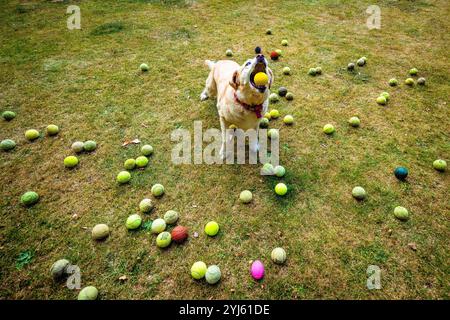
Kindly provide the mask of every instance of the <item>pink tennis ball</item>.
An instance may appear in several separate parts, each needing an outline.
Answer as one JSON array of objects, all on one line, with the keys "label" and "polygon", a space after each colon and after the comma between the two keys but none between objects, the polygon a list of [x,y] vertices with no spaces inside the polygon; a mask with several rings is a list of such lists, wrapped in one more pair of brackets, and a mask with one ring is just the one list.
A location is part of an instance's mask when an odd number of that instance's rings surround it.
[{"label": "pink tennis ball", "polygon": [[264,276],[265,271],[263,263],[259,260],[256,260],[252,263],[250,271],[252,276],[255,280],[259,280],[263,278]]}]

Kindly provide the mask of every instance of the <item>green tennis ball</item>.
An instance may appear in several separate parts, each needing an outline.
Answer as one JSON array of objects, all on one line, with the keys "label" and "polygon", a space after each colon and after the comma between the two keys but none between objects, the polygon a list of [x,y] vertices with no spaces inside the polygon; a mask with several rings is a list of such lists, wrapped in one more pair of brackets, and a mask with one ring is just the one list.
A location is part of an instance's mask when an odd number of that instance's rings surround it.
[{"label": "green tennis ball", "polygon": [[423,77],[421,77],[417,80],[417,84],[420,85],[425,85],[426,81],[427,80]]},{"label": "green tennis ball", "polygon": [[214,221],[211,221],[206,224],[204,229],[205,233],[209,236],[216,236],[219,231],[219,227],[218,223]]},{"label": "green tennis ball", "polygon": [[96,300],[98,296],[98,292],[97,288],[93,287],[94,286],[89,286],[84,288],[79,292],[78,296],[78,300]]},{"label": "green tennis ball", "polygon": [[267,29],[266,32],[267,35],[271,35],[272,34],[272,30],[271,29]]},{"label": "green tennis ball", "polygon": [[170,245],[171,241],[171,234],[168,232],[166,231],[159,233],[156,239],[156,243],[158,247],[163,248],[164,248]]},{"label": "green tennis ball", "polygon": [[64,159],[64,164],[66,168],[72,168],[78,165],[79,161],[77,157],[75,156],[69,156]]},{"label": "green tennis ball", "polygon": [[135,159],[127,159],[124,163],[124,168],[127,170],[131,170],[135,168],[136,164],[136,163]]},{"label": "green tennis ball", "polygon": [[162,196],[164,194],[165,190],[164,186],[160,184],[154,184],[151,189],[151,194],[152,192],[153,196],[158,197]]},{"label": "green tennis ball", "polygon": [[135,163],[138,168],[141,168],[147,166],[149,161],[147,157],[143,156],[138,156],[140,157],[136,158]]},{"label": "green tennis ball", "polygon": [[51,124],[47,126],[46,131],[49,136],[53,136],[58,134],[59,132],[59,127],[53,124]]},{"label": "green tennis ball", "polygon": [[6,140],[2,140],[0,144],[0,148],[4,151],[9,151],[15,148],[16,146],[16,144],[14,140],[10,139],[4,139]]},{"label": "green tennis ball", "polygon": [[279,131],[276,129],[269,129],[268,132],[268,137],[271,139],[278,139],[279,137]]},{"label": "green tennis ball", "polygon": [[317,73],[315,68],[310,68],[308,71],[308,75],[315,76],[316,74]]},{"label": "green tennis ball", "polygon": [[333,125],[331,124],[326,124],[323,128],[323,132],[328,135],[330,135],[334,133],[335,131],[335,129]]},{"label": "green tennis ball", "polygon": [[351,71],[354,70],[355,66],[355,64],[353,63],[349,63],[347,66],[347,70]]},{"label": "green tennis ball", "polygon": [[260,128],[267,128],[269,125],[269,121],[270,123],[269,119],[268,119],[264,117],[260,120],[260,125],[259,123]]},{"label": "green tennis ball", "polygon": [[231,49],[227,49],[225,54],[227,54],[225,55],[229,57],[233,56],[233,53]]},{"label": "green tennis ball", "polygon": [[284,196],[287,192],[288,191],[287,186],[283,183],[278,183],[275,187],[275,193],[280,196]]},{"label": "green tennis ball", "polygon": [[389,101],[390,97],[390,94],[387,92],[383,92],[379,95],[385,97],[386,101]]},{"label": "green tennis ball", "polygon": [[283,118],[283,122],[288,125],[292,125],[294,123],[294,119],[292,115],[287,115]]},{"label": "green tennis ball", "polygon": [[239,198],[242,203],[250,203],[252,200],[252,195],[251,191],[247,190],[245,190],[241,192]]},{"label": "green tennis ball", "polygon": [[150,145],[145,145],[141,147],[141,151],[142,155],[147,156],[148,156],[152,155],[154,150],[152,149],[154,148]]},{"label": "green tennis ball", "polygon": [[14,112],[10,111],[4,111],[2,114],[3,119],[7,121],[10,121],[16,117],[16,114]]},{"label": "green tennis ball", "polygon": [[294,96],[292,92],[288,92],[286,95],[286,100],[290,101],[294,99]]},{"label": "green tennis ball", "polygon": [[166,223],[164,219],[158,218],[152,222],[151,228],[151,232],[157,234],[161,233],[162,232],[166,229]]},{"label": "green tennis ball", "polygon": [[438,159],[433,162],[433,168],[439,171],[443,171],[442,172],[446,170],[447,166],[447,165],[446,161],[442,159]]},{"label": "green tennis ball", "polygon": [[140,211],[144,213],[148,213],[152,211],[153,207],[154,207],[151,199],[145,198],[139,203],[139,207]]},{"label": "green tennis ball", "polygon": [[278,110],[277,109],[273,109],[269,111],[271,112],[270,113],[271,119],[275,119],[279,118],[280,114]]},{"label": "green tennis ball", "polygon": [[282,56],[282,50],[280,49],[276,49],[275,52],[280,56]]},{"label": "green tennis ball", "polygon": [[191,268],[191,275],[194,279],[198,280],[204,277],[206,273],[207,269],[207,267],[205,263],[201,261],[198,261],[194,263]]},{"label": "green tennis ball", "polygon": [[145,72],[149,70],[149,66],[145,63],[142,63],[139,68],[140,68],[141,71]]},{"label": "green tennis ball", "polygon": [[70,262],[66,259],[61,259],[53,263],[53,264],[50,269],[52,276],[55,280],[60,279],[66,274],[67,270],[67,268],[70,264]]},{"label": "green tennis ball", "polygon": [[394,210],[394,216],[398,219],[404,221],[408,220],[409,218],[409,213],[407,209],[401,206],[397,206]]},{"label": "green tennis ball", "polygon": [[274,168],[272,164],[270,163],[265,163],[262,168],[261,170],[263,175],[273,175],[274,173]]},{"label": "green tennis ball", "polygon": [[74,142],[71,146],[71,149],[76,153],[81,153],[84,149],[84,143],[80,141],[78,141]]},{"label": "green tennis ball", "polygon": [[278,166],[275,166],[273,172],[274,170],[274,174],[278,177],[283,177],[285,175],[286,171],[284,167],[280,165],[276,165]]},{"label": "green tennis ball", "polygon": [[410,78],[408,78],[405,80],[405,84],[409,86],[413,86],[414,84],[414,79]]},{"label": "green tennis ball", "polygon": [[269,101],[273,103],[275,103],[279,101],[279,97],[277,93],[271,93],[269,96]]},{"label": "green tennis ball", "polygon": [[131,179],[131,174],[127,171],[122,171],[117,175],[116,180],[119,184],[123,184],[128,183]]},{"label": "green tennis ball", "polygon": [[37,203],[39,200],[39,194],[33,191],[27,191],[29,192],[25,192],[21,197],[20,200],[23,205],[28,207],[33,205]]},{"label": "green tennis ball", "polygon": [[283,70],[282,69],[284,75],[290,75],[291,73],[291,69],[288,67],[284,67]]},{"label": "green tennis ball", "polygon": [[285,39],[284,38],[281,42],[281,45],[284,46],[288,46],[288,41]]},{"label": "green tennis ball", "polygon": [[391,78],[388,83],[389,85],[393,87],[398,85],[398,80],[394,78]]},{"label": "green tennis ball", "polygon": [[365,199],[366,195],[366,192],[363,187],[357,186],[355,187],[354,187],[352,191],[352,195],[355,199],[360,200],[361,200]]},{"label": "green tennis ball", "polygon": [[376,100],[376,102],[380,105],[385,105],[387,103],[387,99],[383,96],[379,96]]},{"label": "green tennis ball", "polygon": [[418,70],[417,68],[413,68],[409,70],[409,74],[412,76],[416,76],[418,74]]},{"label": "green tennis ball", "polygon": [[360,125],[360,119],[358,117],[354,116],[350,118],[348,122],[349,122],[349,124],[353,127],[359,127]]},{"label": "green tennis ball", "polygon": [[95,141],[89,140],[85,142],[84,143],[84,150],[88,152],[94,151],[96,149],[97,145]]},{"label": "green tennis ball", "polygon": [[365,65],[366,64],[366,60],[362,58],[361,58],[357,60],[357,65],[361,67]]},{"label": "green tennis ball", "polygon": [[173,210],[168,210],[164,215],[164,219],[167,225],[168,224],[175,224],[179,218],[179,213]]},{"label": "green tennis ball", "polygon": [[30,130],[26,130],[25,135],[26,139],[30,141],[34,140],[40,137],[38,136],[40,135],[38,131],[34,129],[28,129]]},{"label": "green tennis ball", "polygon": [[274,248],[271,253],[271,258],[274,263],[279,264],[284,264],[286,260],[287,256],[285,251],[283,248],[279,247],[275,248]]},{"label": "green tennis ball", "polygon": [[94,226],[91,233],[92,237],[92,239],[96,240],[100,240],[104,239],[108,237],[110,233],[109,227],[105,224],[98,224]]},{"label": "green tennis ball", "polygon": [[221,273],[220,268],[216,265],[212,265],[208,267],[205,274],[205,278],[207,282],[207,283],[212,285],[215,284],[220,281],[221,277]]},{"label": "green tennis ball", "polygon": [[320,67],[316,67],[315,70],[316,70],[316,74],[318,75],[322,74],[322,68]]},{"label": "green tennis ball", "polygon": [[137,214],[133,214],[129,216],[126,221],[126,225],[127,229],[132,230],[136,229],[140,227],[142,222],[142,218]]}]

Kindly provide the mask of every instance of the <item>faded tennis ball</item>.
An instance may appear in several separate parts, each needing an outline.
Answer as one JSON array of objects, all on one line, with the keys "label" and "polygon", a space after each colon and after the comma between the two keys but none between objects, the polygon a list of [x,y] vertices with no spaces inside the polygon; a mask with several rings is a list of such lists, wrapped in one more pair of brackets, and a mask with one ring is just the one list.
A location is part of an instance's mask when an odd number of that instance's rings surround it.
[{"label": "faded tennis ball", "polygon": [[283,248],[279,247],[275,248],[274,248],[271,253],[271,258],[274,263],[279,264],[284,264],[286,260],[287,256],[285,251]]},{"label": "faded tennis ball", "polygon": [[279,87],[278,91],[278,95],[281,97],[282,97],[286,96],[287,92],[288,92],[286,87]]},{"label": "faded tennis ball", "polygon": [[294,123],[294,119],[292,115],[287,115],[283,118],[283,122],[288,125],[292,125]]},{"label": "faded tennis ball", "polygon": [[357,65],[362,67],[363,66],[366,64],[366,60],[362,58],[361,58],[357,60]]},{"label": "faded tennis ball", "polygon": [[52,275],[52,276],[55,280],[60,279],[66,274],[67,270],[67,268],[70,264],[70,262],[66,259],[62,259],[58,260],[51,266],[50,271]]},{"label": "faded tennis ball", "polygon": [[152,211],[153,207],[154,207],[151,199],[146,198],[140,201],[139,206],[140,211],[144,213],[148,213]]},{"label": "faded tennis ball", "polygon": [[283,177],[285,175],[286,171],[284,167],[280,165],[276,165],[278,166],[275,166],[273,171],[276,176],[279,177]]},{"label": "faded tennis ball", "polygon": [[10,139],[4,139],[6,140],[2,140],[0,144],[0,148],[4,151],[8,151],[14,149],[16,146],[16,144],[14,140]]},{"label": "faded tennis ball", "polygon": [[385,97],[386,101],[389,101],[390,97],[390,94],[387,92],[383,92],[379,95]]},{"label": "faded tennis ball", "polygon": [[274,93],[271,93],[269,96],[269,101],[273,103],[275,103],[279,101],[279,97],[278,94]]},{"label": "faded tennis ball", "polygon": [[277,56],[282,56],[282,50],[280,49],[276,49],[275,52],[279,55]]},{"label": "faded tennis ball", "polygon": [[423,77],[421,77],[417,80],[417,84],[420,85],[425,85],[426,81],[427,80]]},{"label": "faded tennis ball", "polygon": [[322,75],[322,68],[320,67],[316,67],[315,70],[316,70],[316,74],[320,75],[321,73]]},{"label": "faded tennis ball", "polygon": [[326,124],[323,128],[323,132],[328,135],[330,135],[334,133],[335,131],[335,129],[333,125],[331,124]]},{"label": "faded tennis ball", "polygon": [[354,70],[355,66],[355,63],[349,63],[347,66],[347,70],[351,71]]},{"label": "faded tennis ball", "polygon": [[284,38],[281,42],[281,45],[284,46],[288,46],[288,41],[285,39]]},{"label": "faded tennis ball", "polygon": [[264,119],[265,118],[269,120],[271,120],[271,117],[270,112],[266,112],[264,115]]},{"label": "faded tennis ball", "polygon": [[271,29],[267,29],[266,32],[267,35],[271,35],[272,34],[272,30]]},{"label": "faded tennis ball", "polygon": [[152,146],[150,145],[145,145],[141,147],[141,154],[145,156],[149,156],[152,155],[154,150]]},{"label": "faded tennis ball", "polygon": [[168,210],[164,215],[164,219],[167,225],[168,224],[175,224],[179,218],[179,213],[173,210]]},{"label": "faded tennis ball", "polygon": [[268,84],[269,80],[268,75],[266,73],[262,72],[258,72],[254,77],[254,83],[258,86],[264,86]]},{"label": "faded tennis ball", "polygon": [[124,163],[124,168],[127,170],[131,170],[135,168],[136,164],[136,163],[135,159],[127,159]]},{"label": "faded tennis ball", "polygon": [[308,75],[315,76],[316,74],[316,69],[314,68],[310,68],[308,71]]},{"label": "faded tennis ball", "polygon": [[280,196],[284,196],[287,192],[288,190],[287,186],[283,183],[279,183],[275,186],[275,190],[274,188],[276,194]]},{"label": "faded tennis ball", "polygon": [[165,231],[164,231],[159,234],[158,235],[156,239],[156,245],[161,248],[163,248],[168,247],[171,243],[171,235],[169,232]]},{"label": "faded tennis ball", "polygon": [[30,141],[37,139],[39,136],[39,132],[37,130],[33,129],[28,129],[30,130],[26,130],[25,135],[26,139]]},{"label": "faded tennis ball", "polygon": [[211,221],[206,224],[204,229],[205,233],[209,236],[216,236],[219,231],[219,227],[218,223],[214,221]]},{"label": "faded tennis ball", "polygon": [[95,150],[97,146],[96,142],[92,140],[87,140],[89,141],[84,142],[84,150],[88,152],[94,151]]},{"label": "faded tennis ball", "polygon": [[116,180],[119,184],[123,184],[128,183],[131,179],[131,174],[127,171],[122,171],[117,175]]},{"label": "faded tennis ball", "polygon": [[273,175],[274,173],[274,168],[272,164],[270,163],[265,163],[262,168],[261,171],[262,174],[265,175]]},{"label": "faded tennis ball", "polygon": [[294,96],[292,92],[288,92],[286,95],[286,100],[290,101],[294,99]]},{"label": "faded tennis ball", "polygon": [[418,74],[418,70],[417,68],[413,68],[409,70],[409,74],[412,76],[416,76]]},{"label": "faded tennis ball", "polygon": [[446,170],[447,166],[447,164],[445,160],[441,159],[438,159],[434,161],[433,164],[434,169],[439,170],[437,171],[442,171],[442,172]]},{"label": "faded tennis ball", "polygon": [[408,78],[405,80],[405,84],[409,86],[413,86],[414,84],[414,79],[410,78]]},{"label": "faded tennis ball", "polygon": [[247,190],[245,190],[241,192],[239,198],[242,203],[250,203],[252,200],[252,195],[251,191]]},{"label": "faded tennis ball", "polygon": [[67,168],[72,168],[78,165],[79,161],[77,157],[75,156],[67,156],[64,160],[64,166]]},{"label": "faded tennis ball", "polygon": [[269,125],[269,121],[270,123],[269,119],[268,119],[264,117],[260,120],[260,125],[259,123],[260,128],[267,128]]},{"label": "faded tennis ball", "polygon": [[269,129],[268,132],[268,137],[271,139],[278,139],[279,137],[279,133],[278,129]]},{"label": "faded tennis ball", "polygon": [[12,111],[4,111],[2,114],[3,119],[7,121],[10,121],[16,117],[16,114]]},{"label": "faded tennis ball", "polygon": [[151,228],[151,232],[157,234],[161,233],[162,232],[166,229],[166,223],[164,219],[158,218],[152,222]]},{"label": "faded tennis ball", "polygon": [[47,126],[46,131],[49,136],[53,136],[58,134],[59,132],[59,127],[57,125],[51,124]]},{"label": "faded tennis ball", "polygon": [[140,227],[142,222],[142,218],[137,214],[133,214],[129,216],[126,221],[126,225],[127,229],[132,230],[136,229]]},{"label": "faded tennis ball", "polygon": [[154,184],[151,189],[151,193],[156,197],[162,196],[164,194],[165,190],[164,186],[160,184]]},{"label": "faded tennis ball", "polygon": [[71,146],[71,149],[76,153],[81,153],[84,149],[84,143],[80,141],[78,141],[74,142]]},{"label": "faded tennis ball", "polygon": [[361,200],[365,199],[366,195],[366,192],[363,187],[357,186],[355,187],[354,187],[352,191],[352,195],[355,199],[360,200]]},{"label": "faded tennis ball", "polygon": [[140,68],[141,71],[145,72],[149,70],[149,66],[145,63],[142,63],[139,68]]},{"label": "faded tennis ball", "polygon": [[205,275],[206,282],[212,285],[218,283],[221,278],[221,273],[220,268],[216,265],[212,265],[208,267],[206,272]]},{"label": "faded tennis ball", "polygon": [[142,168],[148,165],[149,160],[148,159],[146,156],[141,156],[137,157],[135,161],[136,167],[141,168]]},{"label": "faded tennis ball", "polygon": [[96,300],[98,296],[98,289],[92,286],[87,286],[80,291],[78,295],[78,300]]},{"label": "faded tennis ball", "polygon": [[105,224],[98,224],[94,226],[92,230],[92,238],[95,240],[100,240],[104,239],[109,236],[110,231],[108,226]]},{"label": "faded tennis ball", "polygon": [[397,86],[398,84],[398,80],[394,78],[391,78],[388,83],[389,85],[393,87],[393,86]]},{"label": "faded tennis ball", "polygon": [[380,105],[385,105],[387,103],[387,99],[383,96],[379,96],[376,100],[376,102]]},{"label": "faded tennis ball", "polygon": [[191,268],[191,275],[194,279],[198,280],[204,277],[206,273],[207,269],[207,267],[205,263],[201,261],[198,261],[194,263]]},{"label": "faded tennis ball", "polygon": [[404,221],[408,220],[409,218],[409,213],[407,209],[401,206],[396,206],[394,210],[394,216],[398,219]]},{"label": "faded tennis ball", "polygon": [[21,197],[20,200],[23,205],[28,207],[33,205],[37,203],[39,200],[39,194],[33,191],[27,191],[29,192],[25,192]]},{"label": "faded tennis ball", "polygon": [[282,69],[284,75],[290,75],[291,73],[291,69],[288,67],[284,67],[283,70]]},{"label": "faded tennis ball", "polygon": [[227,49],[225,54],[227,54],[225,55],[229,57],[233,56],[233,53],[231,49]]},{"label": "faded tennis ball", "polygon": [[358,117],[354,116],[349,119],[349,124],[353,127],[359,127],[360,125],[360,119]]},{"label": "faded tennis ball", "polygon": [[270,113],[271,119],[275,119],[279,118],[280,114],[278,110],[277,109],[273,109],[269,111],[271,112]]}]

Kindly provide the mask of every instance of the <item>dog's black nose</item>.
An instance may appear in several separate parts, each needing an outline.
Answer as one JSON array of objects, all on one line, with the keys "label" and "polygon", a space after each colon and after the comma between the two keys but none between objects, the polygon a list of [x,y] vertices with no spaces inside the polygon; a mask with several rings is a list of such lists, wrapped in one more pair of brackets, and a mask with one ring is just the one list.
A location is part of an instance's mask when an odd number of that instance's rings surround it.
[{"label": "dog's black nose", "polygon": [[257,60],[257,62],[264,62],[265,58],[264,60],[264,55],[260,54],[258,54],[256,58]]}]

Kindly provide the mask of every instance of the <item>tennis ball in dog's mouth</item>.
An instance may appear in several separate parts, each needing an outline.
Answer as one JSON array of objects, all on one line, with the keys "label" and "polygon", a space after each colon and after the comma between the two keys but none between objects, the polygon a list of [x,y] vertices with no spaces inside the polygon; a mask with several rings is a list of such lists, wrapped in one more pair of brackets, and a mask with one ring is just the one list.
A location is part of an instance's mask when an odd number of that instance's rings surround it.
[{"label": "tennis ball in dog's mouth", "polygon": [[4,151],[9,151],[15,148],[16,146],[16,144],[14,140],[10,139],[4,139],[6,140],[2,140],[0,144],[0,148]]},{"label": "tennis ball in dog's mouth", "polygon": [[214,221],[209,221],[205,226],[204,230],[207,235],[212,237],[213,236],[217,235],[217,234],[219,231],[219,225],[218,223]]},{"label": "tennis ball in dog's mouth", "polygon": [[128,183],[131,179],[131,174],[127,171],[122,171],[117,175],[116,179],[119,184],[123,184]]},{"label": "tennis ball in dog's mouth", "polygon": [[269,101],[273,103],[275,103],[279,101],[279,97],[278,94],[274,93],[271,93],[269,96]]},{"label": "tennis ball in dog's mouth", "polygon": [[287,192],[288,190],[287,186],[283,183],[279,183],[275,186],[275,190],[274,188],[276,194],[280,196],[284,196]]},{"label": "tennis ball in dog's mouth", "polygon": [[225,53],[226,55],[226,56],[230,57],[233,56],[233,53],[231,49],[227,49]]},{"label": "tennis ball in dog's mouth", "polygon": [[335,129],[333,125],[331,124],[326,124],[323,128],[323,132],[328,135],[330,135],[334,133],[335,131]]},{"label": "tennis ball in dog's mouth", "polygon": [[294,119],[292,115],[287,115],[283,118],[283,122],[288,125],[292,125],[294,123]]},{"label": "tennis ball in dog's mouth", "polygon": [[127,170],[131,170],[135,168],[136,164],[136,163],[135,159],[127,159],[124,163],[124,168]]},{"label": "tennis ball in dog's mouth", "polygon": [[10,121],[16,117],[16,113],[15,113],[12,111],[4,111],[2,114],[3,119],[6,121]]},{"label": "tennis ball in dog's mouth", "polygon": [[418,70],[417,68],[413,68],[409,70],[409,74],[412,76],[416,76],[418,74]]},{"label": "tennis ball in dog's mouth", "polygon": [[252,195],[251,191],[247,190],[245,190],[241,192],[239,198],[242,203],[248,203],[252,201]]},{"label": "tennis ball in dog's mouth", "polygon": [[149,161],[147,157],[143,156],[138,156],[140,157],[136,158],[135,163],[138,168],[142,168],[146,166],[147,166],[147,165]]},{"label": "tennis ball in dog's mouth", "polygon": [[126,225],[127,229],[132,230],[136,229],[140,227],[142,222],[142,218],[137,214],[133,214],[129,216],[126,221]]},{"label": "tennis ball in dog's mouth", "polygon": [[32,141],[38,138],[40,134],[39,133],[37,130],[33,129],[28,129],[30,130],[26,130],[25,135],[26,139],[30,141]]},{"label": "tennis ball in dog's mouth", "polygon": [[363,200],[366,196],[366,192],[363,187],[357,186],[355,187],[354,187],[352,191],[352,195],[355,199],[359,200]]},{"label": "tennis ball in dog's mouth", "polygon": [[391,78],[388,83],[389,85],[393,87],[398,85],[398,80],[394,78]]},{"label": "tennis ball in dog's mouth", "polygon": [[281,45],[284,46],[288,46],[288,41],[285,39],[284,38],[281,42]]},{"label": "tennis ball in dog's mouth", "polygon": [[151,232],[157,234],[161,233],[162,232],[166,229],[166,223],[164,219],[158,218],[152,222],[151,228]]},{"label": "tennis ball in dog's mouth", "polygon": [[404,221],[408,220],[409,218],[409,213],[407,209],[401,206],[397,206],[394,210],[394,216],[398,219]]},{"label": "tennis ball in dog's mouth", "polygon": [[78,165],[79,161],[77,157],[73,156],[69,156],[64,159],[64,164],[66,168],[72,168]]},{"label": "tennis ball in dog's mouth", "polygon": [[413,86],[414,84],[414,79],[410,78],[408,78],[405,80],[405,84],[409,86]]},{"label": "tennis ball in dog's mouth", "polygon": [[376,102],[380,105],[385,105],[387,103],[387,99],[383,96],[379,96],[376,100]]},{"label": "tennis ball in dog's mouth", "polygon": [[151,199],[145,198],[139,204],[139,208],[141,212],[146,213],[151,212],[153,208],[154,207]]},{"label": "tennis ball in dog's mouth", "polygon": [[360,119],[358,117],[354,116],[349,119],[349,124],[353,127],[359,127],[360,125]]},{"label": "tennis ball in dog's mouth", "polygon": [[279,118],[280,114],[278,110],[277,109],[273,109],[269,111],[271,112],[270,113],[271,119],[275,119]]},{"label": "tennis ball in dog's mouth", "polygon": [[37,203],[39,200],[39,194],[33,191],[29,191],[27,192],[26,192],[21,196],[20,201],[23,205],[28,207],[33,205]]},{"label": "tennis ball in dog's mouth", "polygon": [[96,300],[98,296],[98,289],[92,286],[87,286],[80,291],[78,295],[78,300]]},{"label": "tennis ball in dog's mouth", "polygon": [[165,190],[164,186],[160,184],[154,184],[151,189],[151,194],[152,192],[153,196],[158,197],[162,196],[164,194]]},{"label": "tennis ball in dog's mouth", "polygon": [[446,170],[447,166],[447,165],[446,161],[442,159],[438,159],[433,162],[433,165],[434,169],[435,169],[442,172]]},{"label": "tennis ball in dog's mouth", "polygon": [[53,136],[58,134],[59,132],[59,127],[57,125],[51,124],[47,126],[46,131],[49,136]]},{"label": "tennis ball in dog's mouth", "polygon": [[145,63],[142,63],[139,68],[140,68],[141,71],[145,72],[149,70],[149,66]]},{"label": "tennis ball in dog's mouth", "polygon": [[153,150],[154,151],[152,146],[150,145],[145,145],[143,146],[142,146],[141,150],[141,154],[145,156],[149,156],[153,154]]},{"label": "tennis ball in dog's mouth", "polygon": [[204,277],[206,273],[207,269],[207,267],[205,263],[201,261],[198,261],[194,263],[191,268],[191,275],[194,279],[198,280]]},{"label": "tennis ball in dog's mouth", "polygon": [[290,75],[291,73],[291,69],[288,67],[284,67],[283,70],[283,74],[286,75]]},{"label": "tennis ball in dog's mouth", "polygon": [[254,83],[258,86],[264,86],[268,84],[269,79],[266,73],[262,72],[258,72],[254,77]]}]

